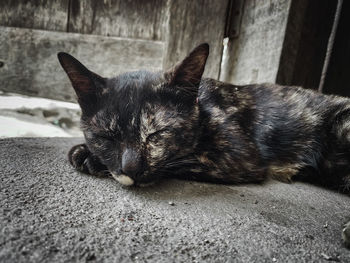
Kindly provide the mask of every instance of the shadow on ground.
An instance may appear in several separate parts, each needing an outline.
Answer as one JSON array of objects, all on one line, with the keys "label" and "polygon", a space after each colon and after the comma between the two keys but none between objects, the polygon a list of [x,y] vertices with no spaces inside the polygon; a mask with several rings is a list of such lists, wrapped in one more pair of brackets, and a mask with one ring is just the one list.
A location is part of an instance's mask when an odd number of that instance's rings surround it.
[{"label": "shadow on ground", "polygon": [[320,262],[330,260],[345,262],[350,262],[350,251],[343,247],[341,240],[341,226],[350,216],[350,197],[302,183],[286,184],[271,181],[263,185],[226,186],[173,180],[160,183],[148,188],[124,188],[111,178],[100,178],[81,174],[73,170],[67,162],[66,153],[72,145],[81,141],[81,139],[38,139],[15,138],[0,140],[0,181],[0,262],[52,262],[75,261],[120,262],[294,262]]}]

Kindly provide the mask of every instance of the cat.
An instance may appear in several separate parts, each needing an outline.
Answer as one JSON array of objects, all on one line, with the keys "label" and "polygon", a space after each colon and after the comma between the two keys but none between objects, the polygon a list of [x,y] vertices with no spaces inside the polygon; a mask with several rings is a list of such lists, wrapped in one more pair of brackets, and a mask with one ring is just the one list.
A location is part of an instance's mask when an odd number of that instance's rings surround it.
[{"label": "cat", "polygon": [[[104,78],[90,71],[77,60],[68,54],[62,52],[58,54],[59,61],[69,77],[82,110],[81,127],[85,137],[86,143],[73,146],[68,154],[69,162],[79,171],[90,174],[101,175],[111,174],[117,181],[124,185],[146,185],[168,176],[186,179],[229,184],[262,182],[268,177],[287,182],[300,178],[346,192],[350,186],[350,99],[336,96],[325,95],[298,87],[282,86],[275,84],[259,84],[238,86],[202,77],[209,52],[209,45],[205,43],[195,48],[190,54],[170,70],[156,73],[141,71],[125,73],[113,78]],[[343,232],[345,243],[350,244],[350,224],[347,224]]]}]

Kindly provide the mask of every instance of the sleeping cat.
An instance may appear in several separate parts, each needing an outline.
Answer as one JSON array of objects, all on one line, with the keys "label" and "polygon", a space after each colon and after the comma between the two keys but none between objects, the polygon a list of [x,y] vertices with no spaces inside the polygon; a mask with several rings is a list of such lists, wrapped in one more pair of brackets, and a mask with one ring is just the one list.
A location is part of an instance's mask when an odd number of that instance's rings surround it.
[{"label": "sleeping cat", "polygon": [[[348,191],[350,184],[350,99],[323,95],[313,91],[295,87],[287,87],[269,84],[237,86],[202,77],[209,51],[209,44],[201,44],[172,69],[164,73],[160,72],[154,73],[145,71],[129,72],[110,79],[104,78],[90,71],[74,58],[66,53],[59,53],[58,57],[74,88],[82,111],[81,126],[87,143],[74,146],[69,152],[69,161],[77,170],[90,174],[110,174],[123,185],[146,185],[166,176],[219,183],[254,183],[261,182],[269,177],[288,182],[293,178],[303,178],[339,190]],[[343,231],[346,242],[350,240],[350,224]]]}]

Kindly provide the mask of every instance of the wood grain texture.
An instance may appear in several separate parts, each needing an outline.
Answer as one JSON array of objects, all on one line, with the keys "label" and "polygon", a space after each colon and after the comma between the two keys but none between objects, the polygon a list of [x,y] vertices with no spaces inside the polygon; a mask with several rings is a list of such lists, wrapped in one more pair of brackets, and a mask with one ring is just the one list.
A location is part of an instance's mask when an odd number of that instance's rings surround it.
[{"label": "wood grain texture", "polygon": [[103,1],[87,0],[71,0],[69,24],[68,32],[103,35],[153,40],[163,40],[167,17],[167,4],[168,0],[134,0],[130,1],[122,0],[107,0]]},{"label": "wood grain texture", "polygon": [[252,83],[275,82],[279,65],[282,47],[285,35],[285,30],[288,18],[290,3],[293,0],[261,0],[257,1],[253,0],[246,0],[244,4],[239,37],[229,40],[227,46],[224,51],[220,79],[224,81],[242,85]]},{"label": "wood grain texture", "polygon": [[240,27],[244,2],[246,1],[242,0],[230,0],[227,12],[226,24],[225,29],[225,37],[232,38],[238,37],[240,31]]},{"label": "wood grain texture", "polygon": [[91,70],[106,77],[111,77],[126,71],[132,71],[141,69],[154,70],[160,70],[162,65],[163,49],[163,42],[99,36],[84,35],[69,33],[55,32],[6,27],[0,27],[0,61],[4,62],[0,70],[0,90],[8,92],[18,92],[18,93],[62,100],[75,101],[75,95],[66,75],[60,65],[56,56],[57,52],[62,51],[72,54]]},{"label": "wood grain texture", "polygon": [[0,26],[20,27],[27,28],[48,30],[57,31],[66,31],[68,18],[68,4],[69,0],[36,0],[32,1],[28,0],[0,0]]},{"label": "wood grain texture", "polygon": [[210,53],[204,74],[207,77],[218,78],[219,74],[225,28],[226,15],[228,3],[228,0],[194,0],[190,1],[184,0],[178,0],[176,1],[171,1],[169,8],[169,20],[167,32],[165,57],[164,58],[164,68],[169,68],[182,59],[194,48],[199,44],[205,42],[209,43],[210,47]]},{"label": "wood grain texture", "polygon": [[293,0],[292,3],[282,51],[277,79],[277,83],[285,85],[297,85],[312,89],[318,89],[320,78],[327,48],[328,40],[331,30],[333,22],[337,1],[329,0]]},{"label": "wood grain texture", "polygon": [[349,17],[350,9],[350,1],[343,1],[342,11],[341,14],[334,44],[334,48],[332,54],[328,70],[325,83],[324,92],[327,93],[336,94],[350,97],[349,77],[350,75],[350,38],[349,31],[350,15]]}]

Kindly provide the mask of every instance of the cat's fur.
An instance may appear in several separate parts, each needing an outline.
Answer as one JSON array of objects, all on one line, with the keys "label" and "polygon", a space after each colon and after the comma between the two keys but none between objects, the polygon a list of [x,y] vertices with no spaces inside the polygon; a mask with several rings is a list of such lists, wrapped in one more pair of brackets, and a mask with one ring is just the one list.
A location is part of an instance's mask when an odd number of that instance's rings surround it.
[{"label": "cat's fur", "polygon": [[127,185],[140,185],[149,183],[168,175],[189,179],[209,181],[220,183],[238,183],[261,182],[268,176],[284,181],[289,181],[296,176],[303,177],[330,187],[346,191],[350,184],[350,99],[323,95],[313,91],[295,87],[285,87],[272,84],[237,86],[202,77],[209,50],[208,44],[202,44],[195,49],[181,62],[172,69],[164,73],[154,73],[143,71],[126,73],[110,79],[103,78],[85,68],[82,64],[68,54],[58,53],[59,61],[67,73],[76,92],[82,111],[81,123],[87,144],[75,145],[69,153],[69,160],[74,167],[83,172],[93,174],[111,174],[121,183]]}]

